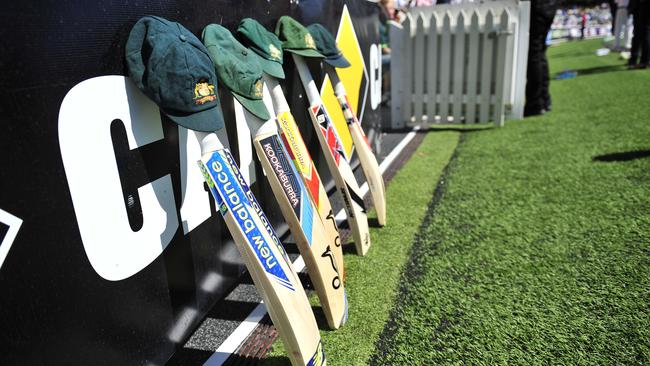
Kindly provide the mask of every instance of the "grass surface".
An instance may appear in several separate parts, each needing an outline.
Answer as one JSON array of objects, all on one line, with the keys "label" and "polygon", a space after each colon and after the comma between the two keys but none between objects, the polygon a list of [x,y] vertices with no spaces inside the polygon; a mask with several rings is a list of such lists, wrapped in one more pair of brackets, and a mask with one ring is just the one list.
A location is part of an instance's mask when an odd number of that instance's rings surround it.
[{"label": "grass surface", "polygon": [[549,63],[550,76],[553,78],[563,71],[568,70],[577,71],[579,76],[598,73],[617,71],[621,71],[625,69],[625,62],[620,58],[620,54],[613,52],[605,56],[599,57],[595,55],[596,50],[603,47],[603,39],[591,39],[591,40],[562,43],[558,45],[550,47],[547,52],[550,64]]},{"label": "grass surface", "polygon": [[[441,173],[457,144],[460,133],[452,131],[442,131],[428,134],[410,160],[393,179],[387,188],[387,227],[370,229],[372,245],[367,256],[363,257],[352,254],[345,254],[346,274],[346,282],[349,305],[349,321],[339,330],[335,331],[321,330],[328,365],[352,365],[365,364],[373,351],[375,343],[387,320],[394,301],[400,275],[420,224],[424,217],[435,187]],[[270,354],[264,361],[263,365],[287,365],[288,361],[282,342],[276,341]],[[313,303],[317,304],[316,296],[312,296]],[[369,217],[377,217],[372,212]]]},{"label": "grass surface", "polygon": [[[401,277],[399,294],[369,364],[383,365],[491,364],[583,365],[650,364],[650,130],[650,71],[623,72],[593,73],[573,79],[551,82],[554,111],[544,116],[507,123],[506,128],[465,133],[456,158],[451,164],[439,203],[427,214],[421,231],[417,234],[409,261]],[[623,62],[593,55],[598,40],[559,45],[551,50],[551,70],[594,69],[599,63]],[[398,202],[413,194],[404,187],[404,197],[391,197]],[[355,352],[356,341],[345,346],[348,352]],[[360,358],[348,364],[369,363]]]}]

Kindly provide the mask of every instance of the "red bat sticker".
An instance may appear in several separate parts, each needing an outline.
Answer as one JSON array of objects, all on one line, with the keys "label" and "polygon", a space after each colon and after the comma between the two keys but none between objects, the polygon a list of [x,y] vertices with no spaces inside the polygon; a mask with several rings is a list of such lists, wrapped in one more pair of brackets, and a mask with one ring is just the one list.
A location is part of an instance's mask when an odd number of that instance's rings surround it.
[{"label": "red bat sticker", "polygon": [[333,125],[330,119],[324,111],[323,107],[321,105],[312,107],[312,112],[316,118],[319,124],[321,132],[325,138],[338,167],[341,157],[345,157],[344,152],[342,145],[339,140]]}]

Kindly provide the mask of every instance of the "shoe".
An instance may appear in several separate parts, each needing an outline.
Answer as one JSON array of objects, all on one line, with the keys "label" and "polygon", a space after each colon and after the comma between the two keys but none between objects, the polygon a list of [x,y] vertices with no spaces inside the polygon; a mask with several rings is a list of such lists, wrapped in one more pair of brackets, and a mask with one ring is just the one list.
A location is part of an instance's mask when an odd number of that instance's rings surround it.
[{"label": "shoe", "polygon": [[631,70],[645,69],[649,66],[646,64],[630,64],[629,66],[628,64],[628,69]]},{"label": "shoe", "polygon": [[524,110],[524,117],[529,117],[543,115],[546,113],[546,110],[542,108],[543,109],[528,110]]}]

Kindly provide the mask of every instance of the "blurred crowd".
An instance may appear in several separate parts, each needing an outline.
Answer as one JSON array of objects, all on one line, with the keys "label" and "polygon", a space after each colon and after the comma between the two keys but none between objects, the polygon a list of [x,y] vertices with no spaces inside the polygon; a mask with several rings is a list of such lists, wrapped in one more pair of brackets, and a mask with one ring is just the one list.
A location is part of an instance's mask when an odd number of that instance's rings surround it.
[{"label": "blurred crowd", "polygon": [[566,9],[559,9],[556,13],[551,29],[551,39],[571,39],[611,35],[613,30],[612,26],[614,14],[607,3],[603,3],[603,5],[590,8],[581,8],[577,7]]}]

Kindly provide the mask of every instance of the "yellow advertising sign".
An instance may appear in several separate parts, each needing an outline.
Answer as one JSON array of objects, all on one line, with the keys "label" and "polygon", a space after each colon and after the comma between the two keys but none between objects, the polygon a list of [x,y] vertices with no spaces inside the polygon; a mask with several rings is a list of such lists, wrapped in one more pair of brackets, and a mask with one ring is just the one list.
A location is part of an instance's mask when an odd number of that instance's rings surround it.
[{"label": "yellow advertising sign", "polygon": [[[346,90],[351,107],[357,114],[361,121],[360,115],[362,104],[365,100],[360,100],[360,95],[365,95],[367,90],[360,93],[362,88],[368,89],[368,78],[362,53],[352,22],[347,6],[344,6],[336,38],[337,43],[345,58],[350,62],[351,66],[347,68],[337,68],[337,73]],[[321,97],[326,108],[335,124],[337,132],[348,157],[351,157],[353,149],[352,139],[350,134],[340,105],[334,93],[332,83],[326,75],[321,90]]]}]

